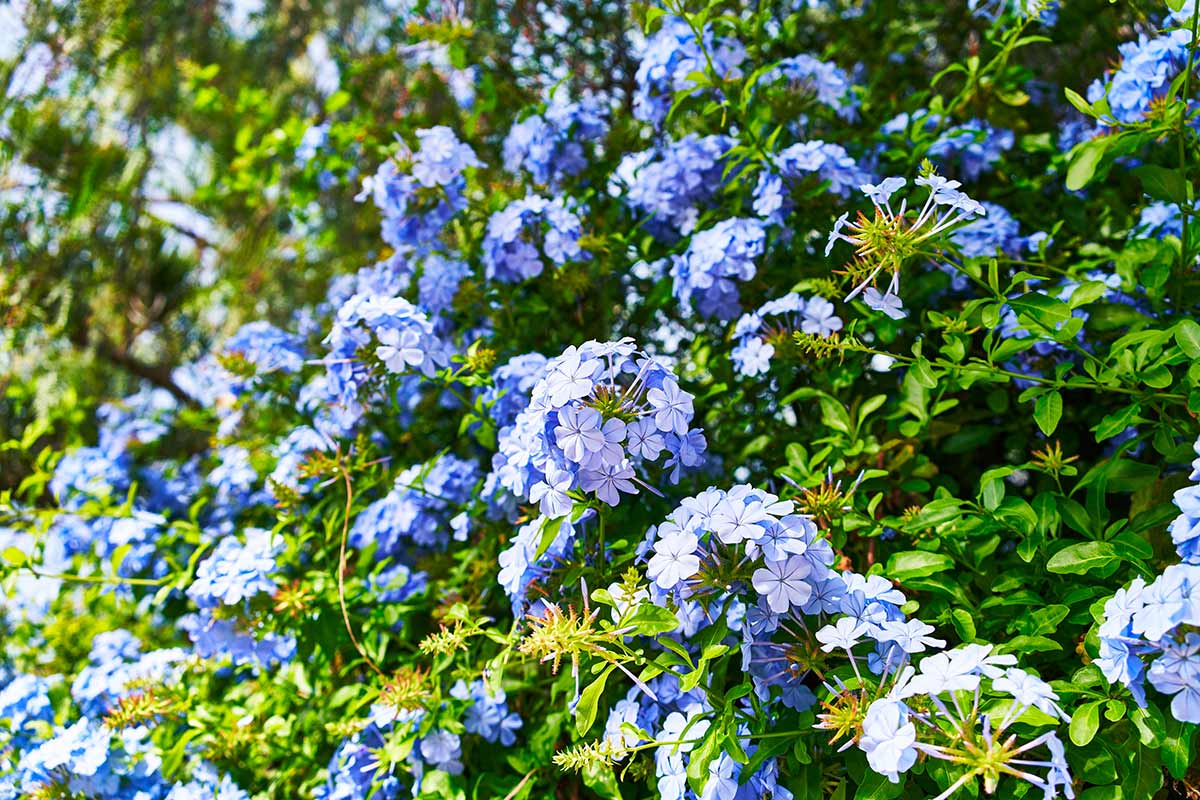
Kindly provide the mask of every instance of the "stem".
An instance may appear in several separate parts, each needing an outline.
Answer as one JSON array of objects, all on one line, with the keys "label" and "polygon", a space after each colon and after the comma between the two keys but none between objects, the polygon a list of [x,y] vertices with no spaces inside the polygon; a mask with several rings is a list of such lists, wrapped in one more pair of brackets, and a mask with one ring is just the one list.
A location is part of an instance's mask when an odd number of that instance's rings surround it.
[{"label": "stem", "polygon": [[344,518],[340,540],[337,580],[338,588],[338,597],[342,618],[350,639],[356,650],[373,671],[382,677],[386,677],[358,640],[354,631],[349,615],[345,597],[345,576],[347,565],[347,544],[353,498],[353,489],[349,473],[345,463],[341,461],[339,465],[346,491],[346,501],[344,511]]},{"label": "stem", "polygon": [[149,586],[161,586],[166,582],[166,578],[158,579],[132,578],[126,578],[118,576],[91,576],[61,573],[43,573],[30,566],[25,568],[37,578],[51,579],[82,583],[116,585]]}]

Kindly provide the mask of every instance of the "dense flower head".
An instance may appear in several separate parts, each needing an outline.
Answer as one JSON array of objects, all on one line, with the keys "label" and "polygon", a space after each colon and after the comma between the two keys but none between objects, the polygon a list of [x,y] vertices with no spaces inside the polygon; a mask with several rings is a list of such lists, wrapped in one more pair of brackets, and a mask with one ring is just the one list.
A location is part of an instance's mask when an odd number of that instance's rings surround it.
[{"label": "dense flower head", "polygon": [[631,338],[605,343],[590,341],[548,361],[543,375],[532,389],[529,405],[500,436],[499,451],[492,463],[500,485],[516,496],[538,502],[545,516],[557,518],[568,514],[574,502],[571,493],[592,494],[608,505],[618,505],[621,494],[638,494],[638,485],[649,487],[641,472],[666,454],[662,467],[671,482],[677,482],[684,467],[698,467],[707,446],[701,431],[690,426],[694,417],[693,396],[681,388],[667,363],[640,352]]},{"label": "dense flower head", "polygon": [[872,180],[872,176],[858,166],[842,146],[815,140],[792,145],[776,154],[760,175],[754,191],[754,211],[772,223],[780,223],[793,204],[791,194],[796,185],[807,176],[815,176],[817,182],[828,183],[828,191],[844,198],[850,195],[850,190]]},{"label": "dense flower head", "polygon": [[[1200,564],[1200,482],[1177,490],[1172,500],[1181,513],[1174,519],[1169,528],[1173,543],[1176,547],[1180,559],[1187,564]],[[1192,446],[1198,457],[1192,463],[1193,470],[1189,478],[1194,481],[1200,481],[1200,439]]]},{"label": "dense flower head", "polygon": [[547,361],[545,356],[535,351],[516,356],[497,368],[493,373],[493,383],[484,392],[482,398],[484,403],[490,404],[490,413],[498,428],[503,428],[512,424],[519,412],[527,406],[533,387],[543,375]]},{"label": "dense flower head", "polygon": [[690,74],[705,71],[710,59],[717,76],[722,79],[737,78],[741,73],[740,66],[746,57],[745,48],[739,41],[731,37],[717,37],[710,26],[703,29],[701,41],[686,20],[678,17],[664,16],[660,27],[648,40],[635,76],[636,84],[633,113],[636,118],[657,126],[666,116],[675,93],[695,86]]},{"label": "dense flower head", "polygon": [[780,61],[769,71],[759,79],[759,85],[764,86],[783,81],[792,88],[813,93],[818,102],[832,109],[841,117],[847,120],[854,120],[857,116],[858,100],[851,90],[851,82],[849,76],[833,62],[821,60],[809,54],[799,54]]},{"label": "dense flower head", "polygon": [[1093,103],[1106,98],[1114,121],[1121,123],[1135,123],[1143,120],[1150,111],[1154,102],[1165,95],[1170,84],[1185,64],[1191,32],[1184,30],[1175,30],[1161,36],[1149,37],[1143,34],[1135,41],[1127,42],[1119,46],[1121,61],[1106,82],[1097,78],[1088,88],[1087,99]]},{"label": "dense flower head", "polygon": [[654,231],[659,232],[671,231],[686,234],[691,232],[704,204],[718,192],[726,180],[724,157],[733,144],[732,138],[718,135],[700,136],[694,133],[665,144],[658,150],[627,155],[615,174],[621,185],[613,187],[628,206],[649,216]]},{"label": "dense flower head", "polygon": [[390,257],[362,268],[353,273],[338,276],[331,280],[325,293],[325,302],[320,308],[321,313],[335,314],[346,302],[356,295],[388,298],[397,296],[408,290],[412,282],[415,270],[415,261],[403,253],[394,253]]},{"label": "dense flower head", "polygon": [[443,125],[417,130],[418,148],[415,152],[406,150],[394,159],[383,162],[374,175],[364,178],[360,200],[370,197],[383,216],[382,239],[394,248],[410,248],[424,250],[432,247],[445,225],[466,207],[464,171],[468,168],[482,166],[472,149],[457,138],[453,131]]},{"label": "dense flower head", "polygon": [[182,663],[188,655],[182,647],[147,651],[142,651],[140,641],[123,629],[96,635],[94,639],[87,666],[80,671],[71,686],[72,699],[85,714],[102,715],[118,700],[136,691],[140,681],[161,684],[174,680],[182,670]]},{"label": "dense flower head", "polygon": [[523,726],[523,722],[519,714],[509,710],[506,694],[503,689],[488,686],[483,680],[477,679],[468,684],[460,679],[449,692],[454,698],[471,702],[464,713],[463,724],[466,732],[480,736],[489,742],[510,746],[515,744],[517,733]]},{"label": "dense flower head", "polygon": [[430,315],[435,317],[450,308],[461,284],[472,272],[470,265],[456,258],[450,258],[437,254],[429,254],[422,260],[420,276],[418,280],[418,298],[419,306]]},{"label": "dense flower head", "polygon": [[221,618],[214,616],[213,609],[203,609],[199,612],[179,618],[178,628],[186,634],[193,645],[193,652],[198,658],[220,662],[227,661],[235,666],[252,665],[257,668],[276,666],[291,659],[296,652],[296,640],[292,636],[264,630],[256,623],[236,618]]},{"label": "dense flower head", "polygon": [[130,458],[124,449],[89,447],[80,447],[67,454],[59,461],[49,485],[52,493],[63,508],[69,510],[77,510],[89,501],[110,499],[119,502],[124,499],[121,495],[129,485]]},{"label": "dense flower head", "polygon": [[427,315],[402,297],[386,298],[356,293],[339,308],[332,329],[324,341],[329,349],[324,362],[326,366],[325,392],[337,420],[345,427],[352,427],[365,412],[366,391],[377,373],[372,361],[379,363],[386,374],[418,373],[429,378],[448,361],[447,347],[437,335]]},{"label": "dense flower head", "polygon": [[315,797],[319,800],[366,800],[371,797],[383,800],[393,800],[400,796],[401,784],[397,777],[382,771],[374,750],[384,745],[383,732],[373,724],[343,741],[329,762],[327,781],[316,789]]},{"label": "dense flower head", "polygon": [[562,196],[549,200],[537,195],[529,195],[512,203],[490,217],[483,245],[485,274],[488,279],[508,283],[515,283],[539,276],[549,263],[558,266],[591,257],[581,249],[582,226],[579,218]]},{"label": "dense flower head", "polygon": [[[1000,774],[1011,775],[1043,791],[1046,798],[1057,797],[1060,785],[1068,798],[1073,797],[1072,779],[1063,755],[1063,745],[1052,730],[1021,742],[1017,733],[1005,733],[1028,709],[1035,708],[1048,716],[1068,719],[1058,704],[1058,694],[1043,680],[1017,667],[1012,655],[994,655],[992,646],[973,644],[923,657],[918,666],[895,666],[884,679],[892,682],[889,692],[869,702],[857,742],[872,769],[894,782],[915,764],[919,754],[953,763],[961,772],[952,789],[982,778],[986,791],[993,791]],[[1008,703],[983,707],[984,690],[1009,699]],[[1051,757],[1035,759],[1030,751],[1044,746]],[[945,642],[930,640],[935,651]],[[842,697],[853,693],[843,687]]]},{"label": "dense flower head", "polygon": [[[498,555],[498,581],[511,602],[514,616],[519,616],[533,602],[539,600],[530,589],[536,584],[545,580],[556,568],[570,560],[579,531],[595,517],[596,511],[587,508],[576,521],[570,515],[557,520],[540,516],[520,527],[508,548]],[[548,532],[551,538],[548,545],[543,546],[543,538]],[[545,594],[546,590],[542,589],[539,594]]]},{"label": "dense flower head", "polygon": [[604,137],[608,129],[607,110],[600,98],[589,96],[574,102],[568,100],[565,91],[558,89],[552,93],[544,112],[526,117],[513,125],[503,144],[504,166],[511,172],[527,171],[536,184],[557,187],[565,179],[578,174],[586,168],[588,153],[584,146],[585,142],[596,142]]},{"label": "dense flower head", "polygon": [[948,128],[928,148],[928,155],[944,164],[957,163],[962,177],[969,181],[976,181],[981,174],[993,170],[1003,153],[1013,147],[1014,136],[1011,130],[994,128],[984,120],[974,119],[966,123]]},{"label": "dense flower head", "polygon": [[244,543],[236,536],[225,537],[218,542],[211,555],[199,564],[195,579],[186,593],[200,608],[212,608],[219,605],[239,605],[261,592],[272,592],[277,586],[272,574],[276,571],[276,559],[284,544],[282,537],[266,529],[248,528],[243,533]]},{"label": "dense flower head", "polygon": [[763,304],[758,310],[744,314],[737,320],[733,334],[736,343],[731,353],[736,370],[746,378],[767,373],[776,345],[785,346],[795,331],[827,338],[843,328],[843,321],[836,315],[834,304],[818,295],[806,299],[793,292]]},{"label": "dense flower head", "polygon": [[750,560],[740,585],[749,585],[773,614],[783,614],[793,609],[800,613],[817,593],[814,587],[833,576],[829,566],[832,554],[828,547],[818,544],[818,531],[811,519],[794,513],[794,503],[748,485],[737,485],[727,491],[713,488],[686,500],[647,537],[652,553],[647,560],[647,576],[659,590],[685,600],[730,591],[729,571],[746,558]]},{"label": "dense flower head", "polygon": [[0,689],[0,719],[5,722],[0,742],[16,750],[23,749],[38,734],[39,724],[53,724],[54,712],[49,695],[52,682],[40,676],[21,674],[10,678],[5,686]]},{"label": "dense flower head", "polygon": [[670,273],[673,280],[673,295],[686,310],[693,305],[703,317],[732,320],[740,310],[740,294],[737,283],[752,279],[756,273],[755,261],[765,250],[766,235],[762,221],[752,218],[732,218],[720,222],[694,235],[686,252],[673,258]]},{"label": "dense flower head", "polygon": [[299,372],[303,366],[306,354],[303,342],[300,337],[282,330],[264,321],[256,321],[244,325],[224,343],[223,353],[238,357],[253,367],[256,375],[275,372],[294,373]]},{"label": "dense flower head", "polygon": [[[1176,720],[1200,723],[1200,557],[1200,493],[1196,484],[1177,490],[1173,500],[1181,514],[1171,523],[1170,534],[1183,563],[1169,566],[1150,583],[1139,577],[1105,603],[1103,620],[1099,628],[1100,657],[1095,661],[1109,681],[1127,686],[1137,701],[1144,705],[1146,679],[1158,692],[1172,697],[1171,711]],[[1190,478],[1200,481],[1200,458],[1196,458]],[[1194,447],[1200,456],[1199,439]]]},{"label": "dense flower head", "polygon": [[[984,256],[994,256],[998,251],[1016,257],[1027,251],[1030,245],[1030,237],[1023,237],[1020,233],[1020,225],[1007,210],[997,204],[985,201],[981,204],[985,210],[985,214],[968,222],[953,232],[951,240],[963,256],[970,258]],[[1036,243],[1032,248],[1036,252]]]},{"label": "dense flower head", "polygon": [[117,453],[135,444],[147,444],[157,441],[168,432],[170,424],[179,408],[179,403],[167,390],[159,388],[144,388],[122,399],[101,404],[96,413],[99,430],[99,447],[101,451]]},{"label": "dense flower head", "polygon": [[362,511],[355,520],[349,536],[349,544],[357,548],[375,545],[377,559],[398,554],[406,542],[419,547],[444,547],[450,539],[450,520],[470,497],[482,474],[477,464],[448,453],[427,463],[414,465],[402,471],[395,479],[391,491]]}]

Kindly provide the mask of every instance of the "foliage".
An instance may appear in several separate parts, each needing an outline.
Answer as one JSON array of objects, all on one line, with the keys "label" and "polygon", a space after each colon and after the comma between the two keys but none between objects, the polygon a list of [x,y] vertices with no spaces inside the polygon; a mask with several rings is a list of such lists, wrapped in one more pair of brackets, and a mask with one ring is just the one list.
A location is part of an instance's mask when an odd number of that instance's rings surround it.
[{"label": "foliage", "polygon": [[869,0],[628,4],[58,4],[30,1],[1,7],[0,218],[6,320],[0,405],[0,798],[700,798],[1190,797],[1200,794],[1193,741],[1200,701],[1200,305],[1194,3],[1145,8],[1096,2]]}]

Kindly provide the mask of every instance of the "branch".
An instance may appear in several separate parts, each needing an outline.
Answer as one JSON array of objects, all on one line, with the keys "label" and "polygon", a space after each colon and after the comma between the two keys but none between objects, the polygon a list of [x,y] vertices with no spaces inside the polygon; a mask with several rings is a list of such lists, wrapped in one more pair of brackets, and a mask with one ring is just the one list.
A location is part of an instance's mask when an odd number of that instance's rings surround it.
[{"label": "branch", "polygon": [[164,364],[148,364],[139,360],[123,349],[116,347],[102,336],[94,345],[95,352],[103,358],[121,367],[130,373],[168,391],[182,404],[193,407],[197,405],[196,400],[186,393],[173,379],[171,366]]}]

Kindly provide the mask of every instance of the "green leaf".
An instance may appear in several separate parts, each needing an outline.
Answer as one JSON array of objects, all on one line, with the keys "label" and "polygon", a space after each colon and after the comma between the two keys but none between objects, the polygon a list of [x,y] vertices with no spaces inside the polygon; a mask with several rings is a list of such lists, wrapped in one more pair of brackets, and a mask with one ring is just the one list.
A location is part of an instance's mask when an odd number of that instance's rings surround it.
[{"label": "green leaf", "polygon": [[1052,391],[1040,396],[1035,403],[1034,419],[1042,433],[1047,436],[1052,435],[1057,427],[1062,415],[1063,403],[1060,393],[1056,391]]},{"label": "green leaf", "polygon": [[1069,102],[1078,110],[1082,113],[1089,116],[1094,116],[1091,106],[1086,99],[1070,88],[1065,88],[1065,95]]},{"label": "green leaf", "polygon": [[[583,782],[586,786],[596,792],[600,796],[612,800],[622,800],[619,783],[611,765],[607,763],[590,762],[584,768],[581,774]],[[535,786],[535,782],[530,782],[527,786],[531,787]]]},{"label": "green leaf", "polygon": [[579,735],[583,736],[590,729],[596,718],[599,699],[603,692],[609,674],[615,669],[615,665],[608,665],[599,676],[582,690],[575,712],[576,722],[576,729]]},{"label": "green leaf", "polygon": [[19,548],[11,545],[0,553],[0,558],[12,565],[20,568],[29,562],[29,558],[27,554]]},{"label": "green leaf", "polygon": [[910,366],[909,371],[918,385],[930,389],[936,387],[937,383],[937,379],[930,367],[928,360],[920,358]]},{"label": "green leaf", "polygon": [[1160,756],[1158,750],[1135,746],[1130,770],[1126,771],[1122,787],[1122,797],[1139,800],[1153,798],[1161,787],[1164,780]]},{"label": "green leaf", "polygon": [[1164,739],[1161,751],[1164,762],[1171,775],[1178,780],[1184,780],[1191,763],[1192,738],[1195,731],[1195,725],[1177,722],[1173,719],[1168,728],[1168,736]]},{"label": "green leaf", "polygon": [[1156,199],[1178,204],[1187,201],[1187,182],[1179,171],[1154,165],[1142,165],[1132,170],[1133,174],[1140,179],[1145,193]]},{"label": "green leaf", "polygon": [[1082,189],[1092,180],[1098,167],[1109,147],[1112,137],[1100,137],[1080,144],[1071,151],[1066,181],[1067,190],[1075,191]]},{"label": "green leaf", "polygon": [[966,609],[956,608],[951,613],[951,620],[954,627],[960,638],[963,642],[969,643],[973,641],[976,637],[977,632],[974,617]]},{"label": "green leaf", "polygon": [[1139,415],[1141,408],[1140,403],[1134,402],[1126,407],[1106,416],[1092,429],[1095,433],[1097,443],[1106,440],[1122,432],[1128,427],[1144,420]]},{"label": "green leaf", "polygon": [[1047,563],[1047,570],[1057,574],[1084,574],[1091,570],[1106,566],[1118,558],[1111,545],[1105,542],[1083,542],[1066,547],[1053,555]]},{"label": "green leaf", "polygon": [[637,633],[648,636],[655,636],[673,631],[678,627],[679,623],[674,613],[669,610],[644,601],[629,621],[629,626]]},{"label": "green leaf", "polygon": [[1046,329],[1055,331],[1072,317],[1070,308],[1061,301],[1038,292],[1030,292],[1008,301],[1010,306],[1017,314],[1024,314]]},{"label": "green leaf", "polygon": [[1099,727],[1100,707],[1103,701],[1096,701],[1084,704],[1073,712],[1069,730],[1069,734],[1072,742],[1079,746],[1087,745],[1094,737]]},{"label": "green leaf", "polygon": [[1200,358],[1200,324],[1191,319],[1184,319],[1177,324],[1174,330],[1175,341],[1188,357],[1194,359]]},{"label": "green leaf", "polygon": [[921,551],[907,551],[894,554],[889,560],[886,572],[889,577],[897,580],[924,577],[953,568],[954,561],[944,554]]}]

